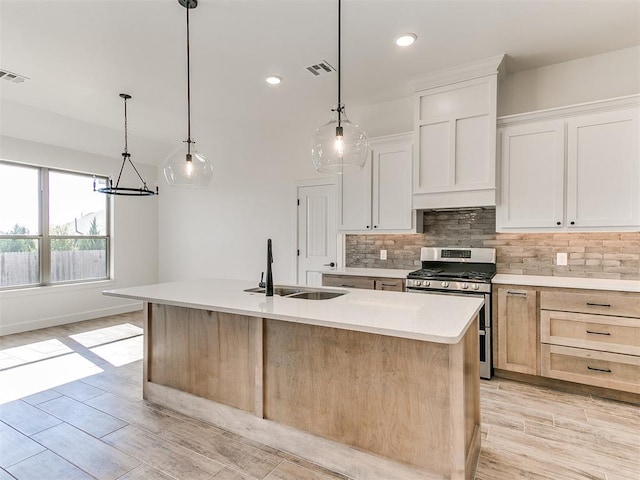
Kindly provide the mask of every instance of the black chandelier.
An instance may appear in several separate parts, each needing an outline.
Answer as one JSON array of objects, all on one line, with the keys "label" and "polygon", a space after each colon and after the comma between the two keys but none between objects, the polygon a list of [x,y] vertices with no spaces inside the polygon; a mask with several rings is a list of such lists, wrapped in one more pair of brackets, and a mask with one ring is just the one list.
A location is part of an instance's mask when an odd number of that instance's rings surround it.
[{"label": "black chandelier", "polygon": [[[96,181],[94,177],[93,190],[102,193],[113,195],[138,196],[149,196],[158,195],[158,187],[156,186],[155,192],[149,189],[146,183],[131,160],[131,156],[128,152],[127,117],[127,100],[132,98],[130,95],[122,93],[118,95],[124,100],[124,151],[122,154],[123,159],[122,164],[115,186],[113,184],[113,180],[109,178],[107,187],[96,188]],[[143,185],[137,188],[129,187],[120,187],[120,181],[122,173],[128,161]]]}]

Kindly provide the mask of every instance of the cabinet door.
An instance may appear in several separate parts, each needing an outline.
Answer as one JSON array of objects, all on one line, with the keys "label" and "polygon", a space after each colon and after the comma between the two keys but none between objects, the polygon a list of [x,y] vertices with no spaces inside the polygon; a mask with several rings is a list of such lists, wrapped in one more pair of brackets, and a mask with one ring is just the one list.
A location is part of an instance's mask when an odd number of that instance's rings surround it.
[{"label": "cabinet door", "polygon": [[388,278],[378,278],[374,280],[375,290],[396,291],[400,291],[400,292],[404,291],[404,282],[402,279]]},{"label": "cabinet door", "polygon": [[505,128],[500,132],[501,142],[501,195],[497,213],[498,228],[533,228],[538,227],[555,228],[564,226],[564,124],[561,120],[552,122],[542,122]]},{"label": "cabinet door", "polygon": [[350,288],[371,289],[371,290],[375,289],[375,280],[370,277],[365,277],[350,275],[333,275],[324,273],[322,277],[322,286],[339,287]]},{"label": "cabinet door", "polygon": [[373,191],[372,200],[373,228],[377,230],[400,230],[412,228],[412,207],[411,203],[412,173],[412,146],[411,142],[404,141],[396,143],[381,145],[373,147]]},{"label": "cabinet door", "polygon": [[536,290],[504,287],[498,287],[497,337],[497,361],[496,368],[533,375],[537,374],[538,364],[537,308],[536,303],[537,294]]},{"label": "cabinet door", "polygon": [[614,112],[610,112],[588,115],[568,121],[567,208],[567,219],[570,228],[595,227],[632,227],[640,225],[639,210],[639,188],[640,180],[638,142],[638,109],[627,109]]},{"label": "cabinet door", "polygon": [[361,171],[347,173],[340,176],[339,212],[340,230],[367,230],[372,228],[371,202],[372,188],[372,162],[370,157]]}]

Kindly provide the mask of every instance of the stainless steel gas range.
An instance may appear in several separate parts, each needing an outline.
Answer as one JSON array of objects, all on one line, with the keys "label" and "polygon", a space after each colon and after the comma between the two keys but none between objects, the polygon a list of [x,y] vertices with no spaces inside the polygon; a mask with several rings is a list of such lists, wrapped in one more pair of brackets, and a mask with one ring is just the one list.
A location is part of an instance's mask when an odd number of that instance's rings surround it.
[{"label": "stainless steel gas range", "polygon": [[407,275],[406,286],[406,292],[457,295],[476,295],[484,297],[484,304],[479,316],[480,376],[487,379],[491,378],[492,374],[491,302],[491,281],[496,271],[496,256],[495,249],[485,248],[463,248],[455,247],[445,248],[427,247],[421,249],[422,268]]}]

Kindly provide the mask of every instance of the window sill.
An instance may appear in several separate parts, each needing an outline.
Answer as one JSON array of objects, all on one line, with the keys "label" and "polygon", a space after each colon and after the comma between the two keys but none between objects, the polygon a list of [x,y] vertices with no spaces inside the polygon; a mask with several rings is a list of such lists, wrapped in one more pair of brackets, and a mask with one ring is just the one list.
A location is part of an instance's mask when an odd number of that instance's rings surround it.
[{"label": "window sill", "polygon": [[52,285],[43,286],[27,287],[11,290],[6,290],[0,291],[0,299],[20,297],[26,297],[42,295],[48,295],[60,293],[71,293],[76,291],[102,289],[116,285],[116,281],[111,279],[107,280],[103,280],[70,284]]}]

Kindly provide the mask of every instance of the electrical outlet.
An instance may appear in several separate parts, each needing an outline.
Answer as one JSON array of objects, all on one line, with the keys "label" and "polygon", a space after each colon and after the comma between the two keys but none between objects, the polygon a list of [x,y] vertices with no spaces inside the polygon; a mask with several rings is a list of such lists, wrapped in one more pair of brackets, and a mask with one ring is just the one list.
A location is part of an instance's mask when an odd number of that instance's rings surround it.
[{"label": "electrical outlet", "polygon": [[380,259],[383,260],[387,260],[387,250],[380,250]]},{"label": "electrical outlet", "polygon": [[566,253],[557,253],[556,264],[559,266],[567,266],[568,262],[568,254]]}]

